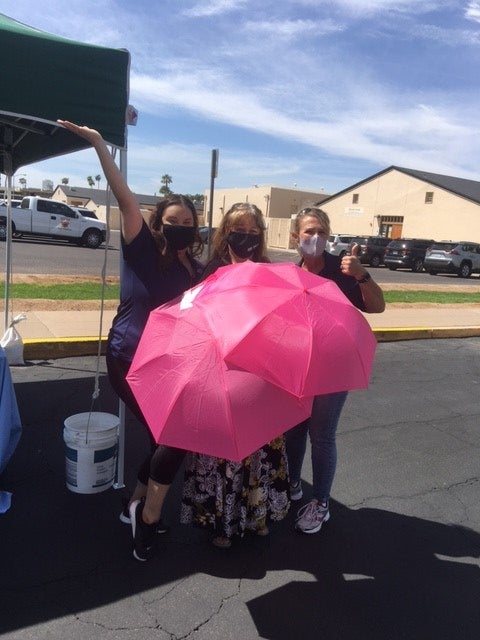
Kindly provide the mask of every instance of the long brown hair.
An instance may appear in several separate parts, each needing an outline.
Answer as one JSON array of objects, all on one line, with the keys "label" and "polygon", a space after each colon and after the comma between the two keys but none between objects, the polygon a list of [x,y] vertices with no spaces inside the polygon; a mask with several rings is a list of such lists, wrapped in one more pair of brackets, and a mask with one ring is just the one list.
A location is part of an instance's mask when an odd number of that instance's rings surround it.
[{"label": "long brown hair", "polygon": [[256,205],[248,203],[235,203],[224,215],[221,222],[214,235],[212,243],[214,251],[214,257],[230,262],[230,257],[227,239],[235,224],[244,218],[248,217],[252,217],[261,232],[259,236],[260,243],[251,258],[253,262],[262,262],[269,261],[267,255],[265,231],[266,227],[263,215],[261,211]]},{"label": "long brown hair", "polygon": [[148,225],[156,243],[160,254],[170,260],[176,258],[176,252],[170,249],[163,233],[163,215],[166,209],[172,205],[178,205],[191,212],[193,219],[193,224],[195,231],[195,239],[193,245],[187,248],[187,252],[192,258],[201,255],[203,248],[203,243],[199,234],[198,214],[192,201],[184,195],[178,194],[173,194],[158,201],[155,209],[150,216]]}]

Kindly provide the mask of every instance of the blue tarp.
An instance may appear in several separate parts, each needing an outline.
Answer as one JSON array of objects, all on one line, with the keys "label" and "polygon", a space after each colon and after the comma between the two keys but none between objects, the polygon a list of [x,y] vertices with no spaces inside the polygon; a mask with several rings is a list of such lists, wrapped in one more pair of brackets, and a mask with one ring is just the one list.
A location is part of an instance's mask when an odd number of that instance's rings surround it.
[{"label": "blue tarp", "polygon": [[[0,347],[0,472],[1,474],[13,453],[21,437],[22,427],[17,402],[8,364],[3,348]],[[10,502],[10,495],[8,492],[0,491],[0,513],[5,511],[9,508]]]}]

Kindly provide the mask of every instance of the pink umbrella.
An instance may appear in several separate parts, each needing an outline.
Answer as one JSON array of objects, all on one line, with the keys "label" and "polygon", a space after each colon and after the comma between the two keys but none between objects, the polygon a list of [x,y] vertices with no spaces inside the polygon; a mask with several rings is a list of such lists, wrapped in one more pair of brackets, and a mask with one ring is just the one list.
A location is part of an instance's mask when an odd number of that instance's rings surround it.
[{"label": "pink umbrella", "polygon": [[253,374],[224,363],[216,338],[206,329],[180,321],[183,311],[178,304],[162,306],[151,313],[129,372],[127,379],[157,442],[222,458],[239,461],[311,414],[312,398],[299,399]]},{"label": "pink umbrella", "polygon": [[291,263],[264,264],[249,262],[223,267],[197,287],[187,292],[179,306],[183,308],[178,321],[208,331],[217,338],[223,357],[227,363],[250,372],[299,397],[367,387],[376,346],[376,340],[365,317],[349,301],[334,282],[312,274]]}]

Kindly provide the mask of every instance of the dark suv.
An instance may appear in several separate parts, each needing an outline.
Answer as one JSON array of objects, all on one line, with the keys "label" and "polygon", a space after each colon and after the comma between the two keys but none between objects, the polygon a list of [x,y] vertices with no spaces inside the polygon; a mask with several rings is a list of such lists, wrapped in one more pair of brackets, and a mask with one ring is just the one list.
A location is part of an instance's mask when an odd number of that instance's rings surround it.
[{"label": "dark suv", "polygon": [[368,264],[372,267],[377,267],[383,264],[385,249],[392,239],[382,236],[360,236],[352,239],[350,246],[350,251],[354,244],[360,244],[360,250],[358,257],[363,264]]},{"label": "dark suv", "polygon": [[385,265],[391,270],[395,270],[399,268],[405,268],[410,269],[414,272],[421,272],[424,267],[424,261],[426,252],[429,247],[434,244],[434,240],[424,239],[415,239],[399,238],[401,239],[392,240],[388,245],[385,251],[384,260]]}]

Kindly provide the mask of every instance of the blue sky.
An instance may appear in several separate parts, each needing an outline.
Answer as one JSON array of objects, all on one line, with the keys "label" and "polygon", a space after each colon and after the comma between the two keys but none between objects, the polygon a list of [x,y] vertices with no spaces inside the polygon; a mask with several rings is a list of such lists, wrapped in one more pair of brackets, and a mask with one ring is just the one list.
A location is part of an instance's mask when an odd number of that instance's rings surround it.
[{"label": "blue sky", "polygon": [[[215,185],[221,188],[273,185],[334,193],[393,164],[410,168],[480,180],[480,120],[479,116],[480,0],[243,0],[174,0],[126,2],[122,0],[0,0],[0,12],[44,31],[94,44],[129,49],[131,56],[130,101],[139,111],[138,126],[129,128],[128,181],[134,192],[157,194],[163,173],[173,177],[172,189],[178,192],[200,193],[209,188],[211,149],[219,148],[219,173]],[[19,169],[32,187],[49,178],[56,184],[66,175],[72,185],[88,187],[86,177],[101,172],[91,150]]]}]

